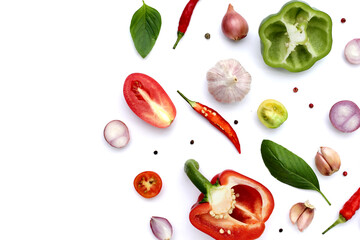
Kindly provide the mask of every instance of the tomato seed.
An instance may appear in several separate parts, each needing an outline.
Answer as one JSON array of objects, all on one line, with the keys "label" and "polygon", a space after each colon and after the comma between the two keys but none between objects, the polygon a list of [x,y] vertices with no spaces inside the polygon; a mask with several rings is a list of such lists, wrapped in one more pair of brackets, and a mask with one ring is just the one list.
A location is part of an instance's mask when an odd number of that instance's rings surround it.
[{"label": "tomato seed", "polygon": [[293,90],[294,93],[297,93],[298,92],[298,88],[296,87],[294,87]]},{"label": "tomato seed", "polygon": [[341,23],[345,23],[346,21],[346,19],[345,18],[341,18]]},{"label": "tomato seed", "polygon": [[309,108],[313,108],[314,106],[314,104],[310,103],[309,106]]},{"label": "tomato seed", "polygon": [[159,152],[155,150],[154,153],[154,155],[157,155],[158,153]]},{"label": "tomato seed", "polygon": [[343,174],[343,176],[347,176],[348,172],[347,174],[347,171],[344,171]]},{"label": "tomato seed", "polygon": [[192,140],[191,139],[190,144],[194,144],[194,140]]},{"label": "tomato seed", "polygon": [[238,120],[236,120],[235,119],[234,124],[238,124]]},{"label": "tomato seed", "polygon": [[205,36],[206,39],[210,39],[210,34],[208,33],[206,33]]}]

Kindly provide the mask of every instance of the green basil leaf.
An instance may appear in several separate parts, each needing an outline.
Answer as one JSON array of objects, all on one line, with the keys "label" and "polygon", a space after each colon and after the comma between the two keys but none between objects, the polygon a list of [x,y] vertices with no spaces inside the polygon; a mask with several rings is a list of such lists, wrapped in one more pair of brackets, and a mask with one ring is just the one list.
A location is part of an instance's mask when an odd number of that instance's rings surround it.
[{"label": "green basil leaf", "polygon": [[263,140],[261,146],[261,152],[264,163],[270,172],[273,177],[284,183],[297,188],[304,189],[314,190],[320,193],[331,206],[330,203],[324,195],[320,190],[320,186],[316,175],[310,166],[301,158],[287,149],[280,145],[272,141],[268,140]]},{"label": "green basil leaf", "polygon": [[143,5],[135,12],[132,18],[130,26],[130,32],[136,49],[140,55],[144,58],[149,54],[155,44],[161,28],[161,16],[159,12],[155,9],[145,4],[143,0]]}]

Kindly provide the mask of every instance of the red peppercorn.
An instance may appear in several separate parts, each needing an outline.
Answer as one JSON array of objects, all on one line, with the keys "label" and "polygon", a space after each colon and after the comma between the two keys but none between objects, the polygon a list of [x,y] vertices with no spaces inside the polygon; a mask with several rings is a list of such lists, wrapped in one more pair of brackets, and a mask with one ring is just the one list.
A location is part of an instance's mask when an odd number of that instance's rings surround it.
[{"label": "red peppercorn", "polygon": [[309,106],[309,108],[313,108],[314,106],[314,104],[310,103]]},{"label": "red peppercorn", "polygon": [[298,92],[298,88],[296,87],[294,87],[293,90],[294,93]]},{"label": "red peppercorn", "polygon": [[345,23],[346,21],[346,19],[345,18],[341,18],[341,23]]},{"label": "red peppercorn", "polygon": [[347,174],[347,171],[344,171],[343,174],[343,176],[347,176],[348,172]]}]

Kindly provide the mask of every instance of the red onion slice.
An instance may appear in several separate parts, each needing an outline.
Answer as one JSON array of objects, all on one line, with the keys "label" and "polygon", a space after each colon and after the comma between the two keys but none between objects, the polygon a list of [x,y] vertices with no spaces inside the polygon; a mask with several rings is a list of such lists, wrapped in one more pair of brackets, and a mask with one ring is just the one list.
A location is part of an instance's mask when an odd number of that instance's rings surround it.
[{"label": "red onion slice", "polygon": [[129,131],[126,125],[122,121],[118,120],[113,120],[108,123],[105,127],[104,131],[104,135],[105,139],[112,147],[119,148],[125,147],[128,143],[130,139]]},{"label": "red onion slice", "polygon": [[347,43],[347,44],[345,47],[344,53],[346,58],[349,63],[354,64],[360,64],[360,38],[356,39],[354,39]]},{"label": "red onion slice", "polygon": [[360,110],[358,106],[353,102],[348,100],[344,100],[338,102],[334,104],[330,110],[329,117],[332,124],[335,128],[342,132],[349,133],[347,132],[352,132],[356,130],[360,127]]}]

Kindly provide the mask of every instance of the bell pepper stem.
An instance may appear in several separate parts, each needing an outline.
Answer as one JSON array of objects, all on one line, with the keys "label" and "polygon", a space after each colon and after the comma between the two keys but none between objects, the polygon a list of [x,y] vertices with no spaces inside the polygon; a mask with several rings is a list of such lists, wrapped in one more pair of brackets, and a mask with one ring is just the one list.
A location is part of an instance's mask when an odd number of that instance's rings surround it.
[{"label": "bell pepper stem", "polygon": [[324,234],[328,231],[335,226],[339,224],[344,223],[347,221],[340,213],[339,216],[337,220],[329,227],[321,234]]},{"label": "bell pepper stem", "polygon": [[177,33],[177,38],[176,42],[173,47],[174,50],[181,39],[184,35],[185,34],[179,31]]},{"label": "bell pepper stem", "polygon": [[201,192],[206,196],[213,185],[211,184],[209,180],[204,177],[199,171],[199,166],[198,162],[192,159],[190,159],[185,162],[184,170],[187,175],[191,181],[199,190]]}]

